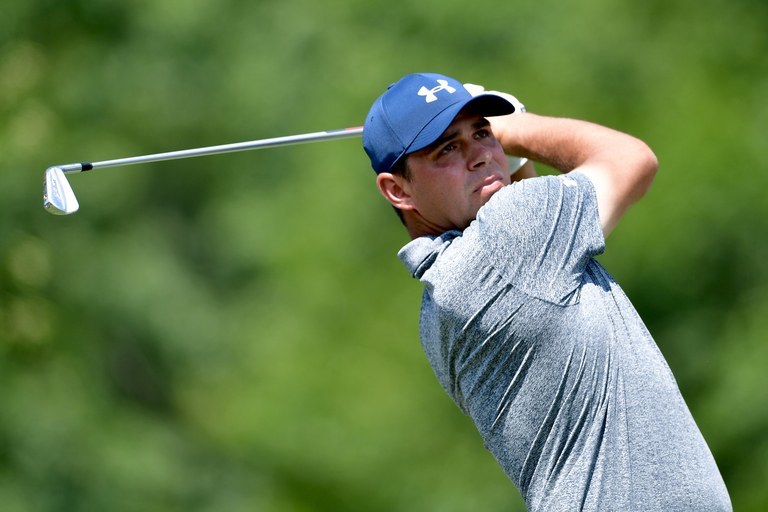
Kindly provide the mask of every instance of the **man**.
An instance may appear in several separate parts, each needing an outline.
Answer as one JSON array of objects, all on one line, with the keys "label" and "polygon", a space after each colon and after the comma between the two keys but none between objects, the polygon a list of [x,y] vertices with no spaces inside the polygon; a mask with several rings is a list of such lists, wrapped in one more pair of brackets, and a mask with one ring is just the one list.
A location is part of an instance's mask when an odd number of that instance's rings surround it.
[{"label": "man", "polygon": [[[680,393],[670,369],[632,305],[611,276],[593,258],[604,250],[604,241],[631,204],[643,196],[657,171],[656,157],[644,143],[628,135],[587,122],[531,115],[511,96],[498,93],[474,96],[455,79],[435,74],[414,74],[402,78],[373,103],[364,127],[364,147],[377,174],[378,190],[396,208],[412,239],[398,254],[413,275],[425,284],[420,320],[421,342],[439,381],[458,406],[472,418],[486,445],[520,491],[530,511],[591,510],[688,511],[731,510],[729,496],[713,458]],[[511,177],[505,153],[541,162],[561,171],[562,175],[520,179],[533,174],[529,164]]]}]

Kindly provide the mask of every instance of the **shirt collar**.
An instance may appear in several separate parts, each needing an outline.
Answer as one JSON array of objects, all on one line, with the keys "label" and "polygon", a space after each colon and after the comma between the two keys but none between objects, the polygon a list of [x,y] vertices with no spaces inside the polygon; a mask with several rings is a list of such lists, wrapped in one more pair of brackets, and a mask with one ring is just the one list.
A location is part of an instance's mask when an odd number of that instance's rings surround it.
[{"label": "shirt collar", "polygon": [[457,230],[452,230],[446,232],[439,236],[424,236],[413,240],[404,246],[398,253],[398,257],[402,261],[413,277],[420,279],[425,272],[430,268],[440,254],[456,237],[461,236],[462,232]]}]

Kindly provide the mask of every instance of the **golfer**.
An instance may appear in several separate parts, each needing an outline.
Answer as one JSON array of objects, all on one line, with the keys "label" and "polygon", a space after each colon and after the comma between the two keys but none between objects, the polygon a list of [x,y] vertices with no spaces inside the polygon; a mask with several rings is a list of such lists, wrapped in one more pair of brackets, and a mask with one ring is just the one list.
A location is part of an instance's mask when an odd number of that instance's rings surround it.
[{"label": "golfer", "polygon": [[[657,158],[645,144],[634,137],[588,122],[529,114],[515,98],[501,93],[472,95],[457,79],[428,73],[404,76],[375,101],[365,121],[363,143],[377,177],[378,190],[398,212],[412,240],[398,254],[412,275],[425,284],[419,321],[422,345],[441,385],[462,411],[471,417],[486,446],[521,493],[530,511],[731,511],[729,495],[711,453],[683,399],[668,365],[626,295],[594,257],[604,251],[605,240],[630,206],[647,192],[657,170]],[[530,162],[515,173],[508,167],[507,153],[559,169],[561,175],[536,177]]]}]

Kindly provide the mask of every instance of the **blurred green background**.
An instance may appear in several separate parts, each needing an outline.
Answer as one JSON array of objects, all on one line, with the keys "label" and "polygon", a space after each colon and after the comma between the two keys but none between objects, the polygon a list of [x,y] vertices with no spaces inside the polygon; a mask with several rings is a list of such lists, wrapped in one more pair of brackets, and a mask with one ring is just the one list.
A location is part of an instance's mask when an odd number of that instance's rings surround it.
[{"label": "blurred green background", "polygon": [[52,164],[98,160],[360,125],[372,101],[387,85],[409,71],[436,71],[514,94],[536,113],[589,119],[633,134],[649,142],[662,164],[653,188],[616,229],[601,260],[622,284],[652,331],[719,463],[737,511],[768,511],[768,342],[768,151],[768,4],[760,0],[520,2],[297,0],[250,1],[234,0],[9,0],[0,7],[0,505],[2,511],[417,511],[524,510],[520,496],[485,450],[473,427],[441,390],[422,353],[416,326],[421,288],[394,256],[407,235],[378,193],[359,139],[104,170],[69,177],[82,207],[73,217],[52,217],[41,206],[43,170]]}]

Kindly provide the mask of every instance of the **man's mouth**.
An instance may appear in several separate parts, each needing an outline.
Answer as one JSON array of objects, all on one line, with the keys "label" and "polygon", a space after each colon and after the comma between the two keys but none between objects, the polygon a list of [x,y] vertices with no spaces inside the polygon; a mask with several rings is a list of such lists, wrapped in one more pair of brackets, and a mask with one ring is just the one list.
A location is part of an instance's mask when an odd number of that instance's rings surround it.
[{"label": "man's mouth", "polygon": [[496,175],[492,175],[485,178],[476,188],[474,192],[481,192],[484,188],[488,187],[497,183],[501,183],[501,186],[504,186],[503,181],[501,177]]}]

